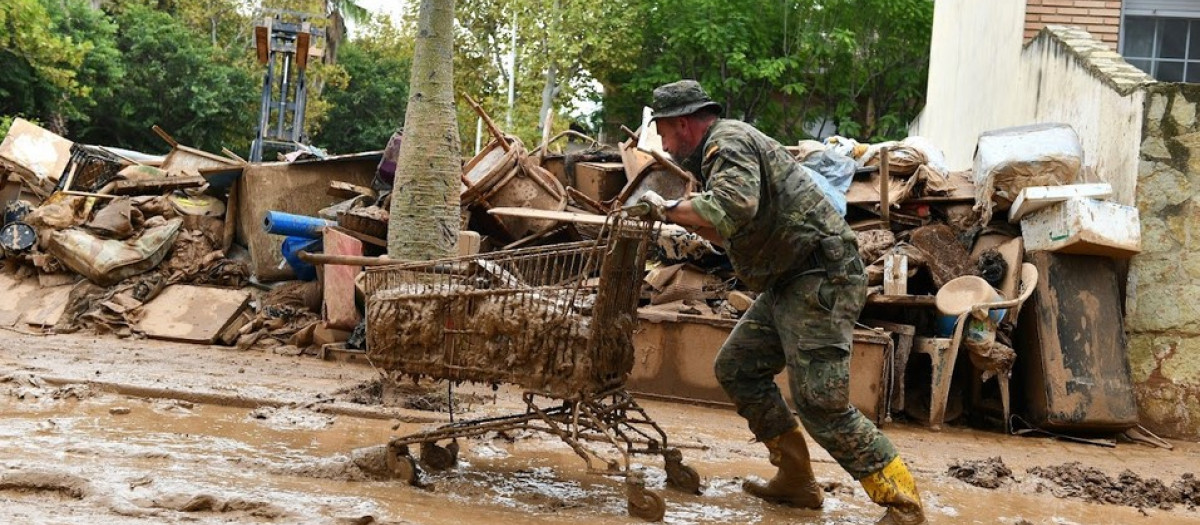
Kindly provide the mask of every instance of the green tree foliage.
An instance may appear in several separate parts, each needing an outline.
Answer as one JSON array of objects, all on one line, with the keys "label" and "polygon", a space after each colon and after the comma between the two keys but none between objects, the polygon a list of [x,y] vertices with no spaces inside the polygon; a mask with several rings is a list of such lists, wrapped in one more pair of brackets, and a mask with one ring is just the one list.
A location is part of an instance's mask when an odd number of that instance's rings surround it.
[{"label": "green tree foliage", "polygon": [[95,106],[93,95],[103,92],[122,72],[122,66],[115,48],[115,27],[101,12],[93,10],[82,0],[53,1],[47,0],[13,0],[0,6],[0,72],[0,115],[23,116],[49,122],[55,131],[66,133],[68,120],[86,119],[85,111]]},{"label": "green tree foliage", "polygon": [[[614,0],[606,2],[575,0],[459,0],[455,23],[454,66],[456,97],[466,92],[478,100],[500,126],[534,147],[545,111],[571,112],[576,104],[593,96],[593,78],[602,85],[603,116],[610,140],[622,138],[618,125],[635,126],[654,86],[682,78],[697,78],[727,109],[727,115],[752,122],[786,143],[808,136],[823,124],[843,135],[869,140],[901,137],[923,102],[933,0]],[[380,148],[391,131],[404,124],[409,70],[419,20],[413,10],[396,25],[370,22],[351,0],[103,0],[97,10],[92,0],[6,0],[0,8],[0,118],[22,115],[76,140],[161,152],[163,144],[148,128],[160,124],[185,143],[207,149],[244,149],[254,134],[263,69],[254,59],[253,28],[268,8],[312,12],[317,26],[334,19],[333,8],[358,21],[360,35],[343,43],[338,64],[310,62],[308,130],[317,145],[341,152]],[[514,124],[506,127],[508,60],[515,18],[517,31]],[[455,105],[464,147],[474,142],[476,117],[466,104]],[[559,116],[554,131],[565,129],[569,121]]]},{"label": "green tree foliage", "polygon": [[395,29],[385,25],[374,25],[368,33],[344,45],[339,52],[339,63],[349,76],[348,84],[339,89],[327,89],[324,94],[330,106],[325,123],[314,137],[313,143],[334,153],[347,153],[383,149],[394,130],[402,129],[409,95],[408,74],[412,65],[411,41]]},{"label": "green tree foliage", "polygon": [[789,142],[809,136],[813,128],[830,122],[838,133],[862,139],[877,140],[904,136],[908,122],[918,113],[924,92],[933,8],[932,0],[789,0],[761,2],[753,0],[670,0],[642,2],[638,7],[642,19],[640,55],[635,69],[601,76],[607,91],[604,102],[608,126],[637,122],[654,86],[682,78],[697,78],[725,108],[728,116],[750,121],[776,137]]},{"label": "green tree foliage", "polygon": [[119,27],[118,47],[127,65],[125,74],[106,96],[97,97],[100,110],[93,117],[91,123],[79,132],[80,141],[153,151],[162,150],[162,141],[149,131],[154,124],[160,125],[184,143],[212,151],[219,151],[223,146],[241,150],[253,137],[256,121],[259,86],[258,76],[244,51],[227,52],[210,44],[207,34],[195,31],[166,13],[138,5],[128,5],[114,17]]},{"label": "green tree foliage", "polygon": [[[508,63],[515,15],[517,35],[516,52],[516,99],[512,128],[504,131],[520,136],[531,148],[541,136],[540,127],[548,111],[569,112],[576,109],[575,104],[590,97],[589,86],[593,77],[633,69],[640,43],[637,38],[631,38],[639,24],[633,2],[625,0],[599,2],[579,0],[465,0],[458,11],[458,22],[461,28],[456,51],[459,88],[477,98],[503,128],[507,106]],[[555,130],[567,128],[566,119],[555,119]],[[472,114],[460,121],[472,124],[476,121]],[[473,136],[475,129],[471,124],[470,133],[463,136]]]}]

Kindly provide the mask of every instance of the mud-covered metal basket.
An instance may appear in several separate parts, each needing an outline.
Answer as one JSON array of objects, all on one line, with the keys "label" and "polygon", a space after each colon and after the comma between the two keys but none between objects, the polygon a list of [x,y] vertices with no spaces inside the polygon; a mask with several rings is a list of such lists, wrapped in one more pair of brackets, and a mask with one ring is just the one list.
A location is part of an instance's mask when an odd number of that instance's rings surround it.
[{"label": "mud-covered metal basket", "polygon": [[365,277],[368,357],[374,365],[397,375],[456,381],[515,384],[528,391],[564,399],[580,399],[623,385],[633,366],[632,334],[636,321],[636,308],[650,234],[645,222],[615,220],[606,225],[596,240],[443,259],[434,261],[368,268]]}]

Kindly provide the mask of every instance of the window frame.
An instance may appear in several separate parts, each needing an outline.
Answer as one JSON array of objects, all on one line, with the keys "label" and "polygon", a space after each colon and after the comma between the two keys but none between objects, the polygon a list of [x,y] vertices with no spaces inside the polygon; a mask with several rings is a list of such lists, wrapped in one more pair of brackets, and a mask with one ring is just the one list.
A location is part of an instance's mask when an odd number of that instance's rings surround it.
[{"label": "window frame", "polygon": [[[1192,14],[1171,12],[1170,14],[1155,12],[1144,13],[1139,10],[1123,10],[1119,38],[1119,48],[1126,61],[1133,63],[1148,63],[1150,68],[1146,73],[1158,80],[1163,81],[1158,77],[1160,64],[1183,64],[1179,79],[1165,82],[1187,82],[1190,72],[1200,80],[1200,56],[1191,56],[1193,39],[1200,40],[1200,10]],[[1138,21],[1152,21],[1154,26],[1151,42],[1150,56],[1131,56],[1127,54],[1127,25],[1131,19],[1141,19]],[[1184,58],[1161,58],[1161,37],[1163,26],[1168,21],[1186,21],[1187,33],[1184,40]],[[1190,16],[1176,16],[1186,14]]]}]

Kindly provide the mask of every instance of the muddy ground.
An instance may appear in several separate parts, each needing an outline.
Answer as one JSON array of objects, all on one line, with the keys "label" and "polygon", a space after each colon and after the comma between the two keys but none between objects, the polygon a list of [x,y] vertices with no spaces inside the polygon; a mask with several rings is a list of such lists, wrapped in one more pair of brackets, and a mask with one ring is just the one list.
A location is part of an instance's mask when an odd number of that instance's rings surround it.
[{"label": "muddy ground", "polygon": [[[407,523],[430,524],[498,523],[639,523],[627,515],[622,481],[588,472],[582,460],[557,438],[528,432],[487,433],[462,441],[457,468],[427,476],[428,488],[373,479],[356,466],[351,451],[447,422],[445,388],[389,390],[377,387],[378,374],[368,366],[228,348],[75,336],[38,337],[0,331],[0,523],[314,523]],[[1200,463],[1200,445],[1177,441],[1172,451],[1124,442],[1115,448],[956,429],[935,433],[919,427],[892,424],[885,427],[912,467],[924,495],[931,523],[1067,524],[1200,523],[1200,484],[1193,475]],[[651,488],[667,498],[667,523],[872,523],[881,513],[827,455],[814,448],[815,469],[829,496],[823,512],[799,511],[759,503],[740,492],[743,477],[771,475],[764,448],[750,443],[743,422],[730,410],[645,401],[643,405],[683,450],[685,461],[704,477],[704,493],[692,496],[664,488],[664,472],[659,458],[635,457]],[[519,392],[463,385],[453,391],[457,419],[510,414],[521,410]]]}]

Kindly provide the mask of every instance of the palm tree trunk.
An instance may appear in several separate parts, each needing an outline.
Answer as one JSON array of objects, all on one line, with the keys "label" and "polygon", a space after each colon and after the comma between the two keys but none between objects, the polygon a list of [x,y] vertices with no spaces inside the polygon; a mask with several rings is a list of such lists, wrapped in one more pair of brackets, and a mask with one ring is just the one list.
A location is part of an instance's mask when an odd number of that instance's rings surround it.
[{"label": "palm tree trunk", "polygon": [[388,253],[391,258],[410,261],[427,260],[451,255],[455,252],[460,223],[459,196],[461,168],[460,145],[454,103],[453,72],[453,25],[456,0],[421,0],[417,24],[417,34],[410,77],[410,96],[406,111],[403,140],[397,163],[388,234]]}]

